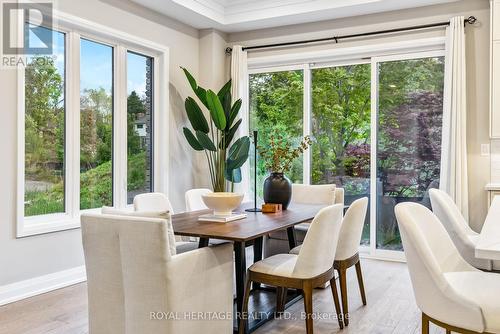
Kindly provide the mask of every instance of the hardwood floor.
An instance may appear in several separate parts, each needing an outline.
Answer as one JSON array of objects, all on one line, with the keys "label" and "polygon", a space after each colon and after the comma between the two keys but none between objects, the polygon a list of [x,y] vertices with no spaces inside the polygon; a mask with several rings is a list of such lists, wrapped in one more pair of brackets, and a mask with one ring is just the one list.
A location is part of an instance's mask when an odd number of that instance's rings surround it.
[{"label": "hardwood floor", "polygon": [[[363,272],[368,305],[363,307],[357,284],[355,269],[348,270],[348,290],[350,318],[350,325],[341,331],[334,316],[334,306],[330,289],[315,290],[313,304],[314,314],[331,319],[314,320],[315,333],[372,334],[415,334],[420,333],[420,313],[415,304],[406,264],[391,262],[362,259]],[[0,307],[0,334],[87,334],[87,315],[86,284],[83,283]],[[303,302],[298,302],[288,309],[292,319],[276,319],[267,323],[256,331],[257,334],[270,334],[285,333],[290,334],[305,333],[305,322],[300,318],[303,311]],[[431,334],[444,333],[444,329],[439,329],[432,325]]]}]

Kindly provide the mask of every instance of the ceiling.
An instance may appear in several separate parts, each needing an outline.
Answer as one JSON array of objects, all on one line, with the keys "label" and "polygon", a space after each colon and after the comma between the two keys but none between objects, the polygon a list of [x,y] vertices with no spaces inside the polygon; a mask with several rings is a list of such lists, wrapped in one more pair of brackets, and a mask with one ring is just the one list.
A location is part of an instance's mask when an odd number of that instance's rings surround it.
[{"label": "ceiling", "polygon": [[198,29],[214,28],[226,32],[234,32],[274,27],[279,26],[369,14],[411,8],[458,1],[457,0],[331,0],[130,0],[136,3],[167,16],[174,18]]}]

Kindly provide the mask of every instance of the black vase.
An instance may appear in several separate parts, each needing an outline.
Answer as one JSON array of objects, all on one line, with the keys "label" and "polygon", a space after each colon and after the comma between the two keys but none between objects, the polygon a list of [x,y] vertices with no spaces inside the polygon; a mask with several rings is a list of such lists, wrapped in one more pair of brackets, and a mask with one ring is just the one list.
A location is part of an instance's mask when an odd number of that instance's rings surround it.
[{"label": "black vase", "polygon": [[265,203],[280,204],[282,205],[282,209],[286,210],[291,200],[292,189],[292,185],[290,180],[282,173],[273,173],[268,176],[264,182],[264,189],[263,194]]}]

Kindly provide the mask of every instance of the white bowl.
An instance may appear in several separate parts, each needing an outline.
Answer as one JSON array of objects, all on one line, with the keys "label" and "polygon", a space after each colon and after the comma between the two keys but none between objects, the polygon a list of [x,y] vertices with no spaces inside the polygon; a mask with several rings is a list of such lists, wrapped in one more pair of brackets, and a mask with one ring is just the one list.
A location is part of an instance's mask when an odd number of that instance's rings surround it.
[{"label": "white bowl", "polygon": [[233,210],[239,206],[244,198],[244,194],[229,192],[215,192],[202,195],[202,199],[206,206],[214,211],[214,215],[227,216],[231,215]]}]

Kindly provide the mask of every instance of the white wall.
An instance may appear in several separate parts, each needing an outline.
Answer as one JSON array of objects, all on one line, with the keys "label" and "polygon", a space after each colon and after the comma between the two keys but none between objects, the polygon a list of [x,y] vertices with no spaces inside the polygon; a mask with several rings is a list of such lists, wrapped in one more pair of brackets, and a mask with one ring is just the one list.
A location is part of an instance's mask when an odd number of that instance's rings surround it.
[{"label": "white wall", "polygon": [[[179,66],[183,66],[191,70],[193,74],[198,77],[199,43],[197,30],[149,11],[125,1],[106,0],[106,2],[95,0],[76,1],[72,0],[58,0],[55,4],[58,10],[127,32],[170,47],[170,128],[164,131],[170,131],[170,167],[170,197],[176,210],[184,210],[184,191],[194,186],[194,177],[192,173],[187,173],[192,167],[193,153],[181,136],[179,130],[186,121],[184,109],[184,98],[191,93],[189,86]],[[15,238],[16,178],[16,115],[17,111],[16,100],[16,71],[0,69],[0,86],[2,109],[2,122],[0,122],[0,149],[2,160],[0,167],[0,184],[2,190],[0,194],[0,286],[27,279],[83,265],[80,229],[18,239]]]},{"label": "white wall", "polygon": [[[268,29],[229,34],[229,45],[239,44],[245,46],[327,37],[363,32],[446,21],[452,16],[461,15],[467,17],[474,14],[480,22],[473,27],[467,26],[467,41],[468,125],[467,134],[468,138],[469,196],[470,223],[474,229],[480,230],[487,211],[487,195],[483,187],[489,182],[489,157],[480,156],[480,143],[489,143],[489,101],[489,2],[485,0],[462,0],[461,2],[369,15]],[[398,40],[406,40],[429,36],[444,35],[444,29],[409,34],[397,34],[392,36],[363,39],[356,41],[342,41],[336,47],[333,43],[314,46],[293,48],[294,51],[323,49]],[[290,49],[279,51],[261,51],[249,53],[249,58],[272,54],[290,52]]]}]

